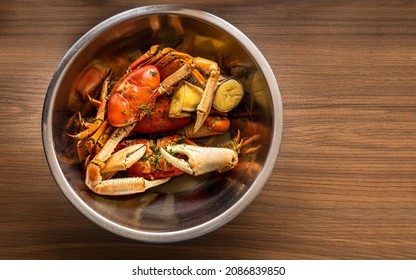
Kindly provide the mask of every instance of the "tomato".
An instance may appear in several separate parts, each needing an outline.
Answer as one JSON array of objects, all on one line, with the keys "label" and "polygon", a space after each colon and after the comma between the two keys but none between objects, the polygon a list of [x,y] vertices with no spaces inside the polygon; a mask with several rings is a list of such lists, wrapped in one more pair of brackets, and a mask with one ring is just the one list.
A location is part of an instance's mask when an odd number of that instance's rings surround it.
[{"label": "tomato", "polygon": [[152,89],[155,89],[159,87],[160,83],[160,74],[158,70],[155,66],[151,65],[147,65],[136,69],[131,72],[126,78],[127,79],[129,83],[134,84],[138,86],[148,86]]}]

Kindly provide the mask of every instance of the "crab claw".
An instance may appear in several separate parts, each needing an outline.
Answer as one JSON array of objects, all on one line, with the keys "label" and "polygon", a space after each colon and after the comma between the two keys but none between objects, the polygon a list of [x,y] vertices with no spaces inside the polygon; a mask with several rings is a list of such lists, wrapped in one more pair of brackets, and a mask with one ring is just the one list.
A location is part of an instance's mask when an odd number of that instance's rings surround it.
[{"label": "crab claw", "polygon": [[143,192],[148,189],[162,184],[169,181],[170,177],[156,180],[146,180],[140,177],[133,177],[131,178],[120,178],[102,181],[102,182],[94,187],[93,191],[98,194],[105,195],[110,195],[114,196],[134,194]]},{"label": "crab claw", "polygon": [[137,144],[135,145],[129,146],[125,148],[120,150],[112,155],[107,161],[105,165],[101,170],[102,173],[119,171],[123,171],[130,167],[141,158],[145,154],[146,150],[145,145],[141,144]]},{"label": "crab claw", "polygon": [[[234,168],[238,162],[238,153],[232,149],[216,147],[203,147],[185,144],[178,144],[180,145],[167,146],[165,151],[164,147],[160,147],[160,151],[165,160],[174,166],[184,171],[189,174],[197,176],[213,171],[224,172]],[[187,160],[174,157],[171,153],[176,153],[187,156]]]},{"label": "crab claw", "polygon": [[102,180],[101,173],[106,174],[124,170],[130,167],[144,155],[146,151],[146,146],[142,144],[137,144],[135,145],[129,146],[115,153],[109,157],[104,166],[98,162],[93,162],[88,167],[87,178],[88,178],[86,182],[88,187],[97,194],[117,196],[118,195],[125,195],[139,193],[143,192],[148,189],[167,182],[170,178],[165,178],[157,180],[146,180],[141,177],[121,178]]},{"label": "crab claw", "polygon": [[92,191],[98,184],[102,183],[103,179],[102,174],[110,174],[109,178],[110,177],[119,171],[125,170],[139,160],[144,154],[146,150],[145,146],[141,144],[138,144],[125,148],[117,152],[112,155],[106,160],[99,159],[95,158],[88,164],[87,169],[85,181],[86,184]]}]

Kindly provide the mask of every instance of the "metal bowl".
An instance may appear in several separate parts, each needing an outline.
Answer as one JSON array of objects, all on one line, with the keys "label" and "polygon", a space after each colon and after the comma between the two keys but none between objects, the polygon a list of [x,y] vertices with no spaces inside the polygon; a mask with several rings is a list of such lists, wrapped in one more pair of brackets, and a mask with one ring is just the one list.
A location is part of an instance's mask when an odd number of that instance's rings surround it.
[{"label": "metal bowl", "polygon": [[[202,236],[222,226],[235,217],[249,205],[267,182],[276,162],[282,136],[283,117],[281,97],[275,77],[265,58],[251,41],[235,27],[222,19],[206,12],[165,5],[141,7],[123,12],[103,21],[80,38],[69,50],[60,63],[51,80],[45,99],[42,118],[42,128],[43,144],[48,164],[57,184],[70,202],[87,217],[98,225],[116,234],[129,238],[146,242],[175,242]],[[261,147],[255,154],[242,158],[239,166],[235,170],[221,174],[215,173],[195,178],[186,177],[172,180],[169,184],[142,194],[119,197],[98,196],[87,189],[84,183],[84,174],[81,168],[73,158],[73,141],[68,140],[66,126],[68,120],[77,108],[70,104],[70,93],[81,72],[94,61],[103,61],[123,55],[134,50],[145,50],[154,44],[173,47],[177,44],[187,44],[191,45],[191,55],[215,59],[222,66],[226,65],[231,73],[239,77],[245,88],[244,103],[231,114],[233,129],[239,129],[243,136],[258,134]]]}]

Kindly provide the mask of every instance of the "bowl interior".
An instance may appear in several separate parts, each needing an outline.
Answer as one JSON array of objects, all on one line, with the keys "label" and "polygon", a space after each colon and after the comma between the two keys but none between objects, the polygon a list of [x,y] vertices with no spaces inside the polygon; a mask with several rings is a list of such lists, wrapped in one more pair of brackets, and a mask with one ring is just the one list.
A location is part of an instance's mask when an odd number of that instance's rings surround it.
[{"label": "bowl interior", "polygon": [[[263,58],[248,39],[232,26],[220,19],[207,13],[165,8],[148,10],[136,9],[118,15],[100,24],[85,35],[71,48],[62,61],[49,87],[45,103],[43,126],[44,145],[49,164],[56,181],[69,200],[84,214],[98,224],[111,231],[128,237],[145,241],[173,241],[192,238],[210,231],[222,225],[238,214],[260,191],[274,166],[280,144],[281,122],[280,96],[269,66],[264,64]],[[84,183],[84,172],[76,160],[75,142],[67,136],[66,126],[68,119],[82,107],[78,101],[71,93],[82,71],[94,63],[112,61],[119,57],[130,59],[144,51],[154,44],[158,44],[162,47],[176,47],[195,55],[215,60],[221,67],[223,72],[237,76],[245,87],[245,96],[243,101],[229,116],[232,122],[231,136],[239,129],[243,137],[249,137],[256,134],[260,136],[255,144],[262,146],[256,153],[242,157],[237,169],[225,173],[214,173],[193,178],[186,175],[172,180],[165,185],[142,194],[119,197],[99,196],[88,190]],[[217,137],[207,141],[212,144],[225,140]]]}]

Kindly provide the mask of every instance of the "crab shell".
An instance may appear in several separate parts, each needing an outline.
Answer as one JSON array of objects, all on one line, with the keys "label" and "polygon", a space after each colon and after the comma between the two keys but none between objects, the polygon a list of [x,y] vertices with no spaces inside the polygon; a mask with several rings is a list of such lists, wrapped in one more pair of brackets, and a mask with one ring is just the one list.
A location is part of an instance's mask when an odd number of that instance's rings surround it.
[{"label": "crab shell", "polygon": [[151,65],[148,65],[126,73],[114,86],[110,94],[108,105],[108,120],[111,125],[115,127],[122,127],[136,122],[152,111],[155,105],[157,95],[155,94],[154,90],[159,87],[160,81],[160,75],[158,69]]}]

